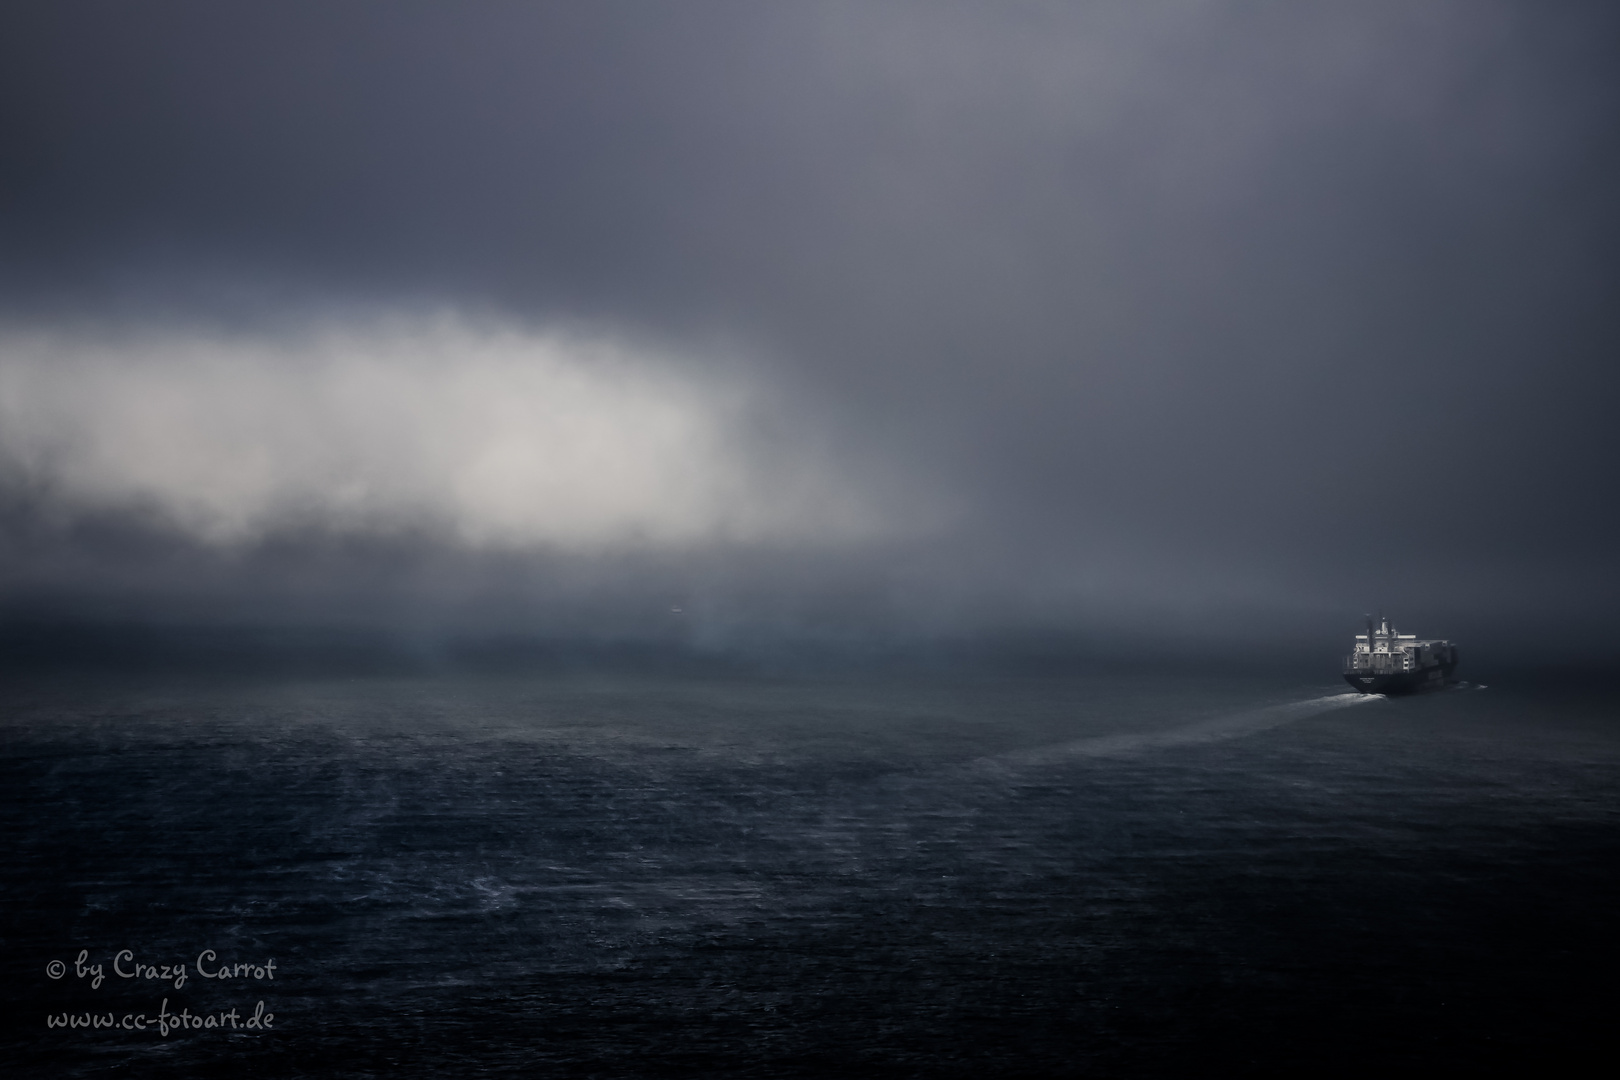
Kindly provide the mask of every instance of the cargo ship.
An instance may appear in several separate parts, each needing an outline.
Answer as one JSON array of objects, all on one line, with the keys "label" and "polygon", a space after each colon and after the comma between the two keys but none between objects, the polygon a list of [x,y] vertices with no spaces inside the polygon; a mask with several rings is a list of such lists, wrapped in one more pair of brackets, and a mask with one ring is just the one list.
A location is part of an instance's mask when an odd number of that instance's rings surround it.
[{"label": "cargo ship", "polygon": [[1354,650],[1345,660],[1344,675],[1348,683],[1358,691],[1367,694],[1402,694],[1441,687],[1448,681],[1458,662],[1458,650],[1450,641],[1436,639],[1420,640],[1415,635],[1398,633],[1386,618],[1380,617],[1376,628],[1370,615],[1367,620],[1367,633],[1356,635]]}]

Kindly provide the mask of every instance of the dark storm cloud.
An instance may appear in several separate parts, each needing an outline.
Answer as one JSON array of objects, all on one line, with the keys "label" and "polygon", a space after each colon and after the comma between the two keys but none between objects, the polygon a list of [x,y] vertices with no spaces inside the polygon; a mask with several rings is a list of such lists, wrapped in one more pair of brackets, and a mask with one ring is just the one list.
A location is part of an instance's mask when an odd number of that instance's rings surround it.
[{"label": "dark storm cloud", "polygon": [[[758,429],[792,423],[837,447],[816,482],[858,489],[869,472],[929,494],[868,543],[806,553],[775,534],[766,545],[689,544],[649,576],[733,609],[891,611],[926,625],[1192,620],[1221,611],[1356,612],[1376,602],[1461,622],[1494,608],[1616,633],[1607,608],[1617,597],[1615,286],[1620,240],[1616,18],[1599,6],[1458,3],[1305,5],[1126,4],[8,5],[0,35],[5,154],[0,262],[16,332],[80,342],[87,326],[236,335],[258,356],[301,320],[432,307],[480,312],[543,336],[560,320],[666,342],[686,372],[716,340],[759,394]],[[39,521],[60,481],[14,496],[12,548],[41,567]],[[480,575],[578,580],[581,608],[613,589],[593,575],[503,564]],[[401,573],[375,590],[420,593],[433,573]],[[241,552],[239,577],[283,581]]]}]

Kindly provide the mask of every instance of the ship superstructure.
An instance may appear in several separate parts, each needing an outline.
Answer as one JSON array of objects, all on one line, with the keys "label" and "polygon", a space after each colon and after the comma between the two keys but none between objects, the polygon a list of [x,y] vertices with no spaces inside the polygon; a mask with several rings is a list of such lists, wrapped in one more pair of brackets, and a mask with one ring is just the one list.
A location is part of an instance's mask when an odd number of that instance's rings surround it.
[{"label": "ship superstructure", "polygon": [[1376,626],[1370,615],[1367,621],[1367,633],[1356,635],[1354,650],[1345,660],[1344,674],[1348,683],[1360,692],[1390,694],[1411,692],[1443,686],[1459,661],[1455,644],[1443,639],[1418,639],[1416,635],[1398,633],[1387,618],[1380,617]]}]

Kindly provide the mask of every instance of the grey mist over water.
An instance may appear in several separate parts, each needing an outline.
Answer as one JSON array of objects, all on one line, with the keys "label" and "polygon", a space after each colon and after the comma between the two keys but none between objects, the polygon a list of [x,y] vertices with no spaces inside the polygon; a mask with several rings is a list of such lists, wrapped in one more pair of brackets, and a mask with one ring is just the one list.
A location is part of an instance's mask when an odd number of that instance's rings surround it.
[{"label": "grey mist over water", "polygon": [[[1476,0],[1253,5],[1174,0],[595,3],[8,0],[0,10],[0,904],[6,1076],[1099,1076],[1501,1070],[1537,1075],[1611,1047],[1620,630],[1620,305],[1620,15],[1608,4]],[[1402,700],[1352,696],[1339,670],[1367,611],[1461,649],[1460,685]]]},{"label": "grey mist over water", "polygon": [[1305,9],[1167,2],[1070,5],[638,3],[236,7],[172,0],[141,8],[77,1],[9,4],[0,22],[6,156],[0,185],[0,612],[29,624],[371,629],[438,643],[489,634],[746,648],[764,639],[893,643],[1036,634],[1153,649],[1329,648],[1379,604],[1405,627],[1541,662],[1607,663],[1616,652],[1615,375],[1620,102],[1614,13],[1597,4],[1371,2]]}]

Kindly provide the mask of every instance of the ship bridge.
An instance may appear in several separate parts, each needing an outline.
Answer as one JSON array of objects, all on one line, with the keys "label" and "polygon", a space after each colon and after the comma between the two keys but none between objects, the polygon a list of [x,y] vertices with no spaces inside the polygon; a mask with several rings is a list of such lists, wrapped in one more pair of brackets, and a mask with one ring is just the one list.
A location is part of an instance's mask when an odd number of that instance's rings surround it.
[{"label": "ship bridge", "polygon": [[1369,618],[1367,633],[1356,635],[1354,651],[1345,661],[1345,673],[1364,672],[1378,674],[1419,670],[1447,663],[1453,651],[1450,642],[1442,639],[1418,639],[1416,635],[1400,633],[1382,616],[1376,629]]}]

